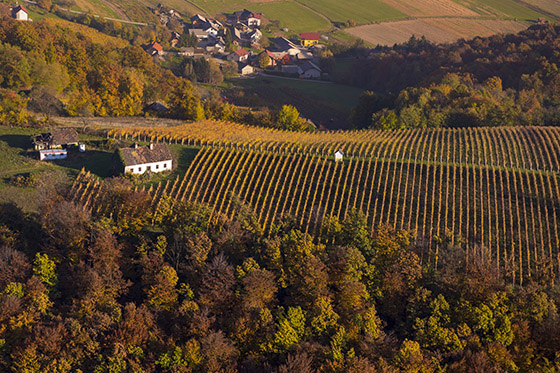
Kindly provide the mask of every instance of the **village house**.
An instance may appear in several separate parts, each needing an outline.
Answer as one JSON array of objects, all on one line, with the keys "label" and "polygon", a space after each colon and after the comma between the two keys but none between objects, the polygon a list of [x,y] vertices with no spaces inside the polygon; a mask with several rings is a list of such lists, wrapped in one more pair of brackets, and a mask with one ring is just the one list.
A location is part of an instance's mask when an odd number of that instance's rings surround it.
[{"label": "village house", "polygon": [[320,35],[318,32],[309,32],[307,33],[300,33],[300,37],[301,41],[300,42],[302,46],[307,47],[311,47],[319,43]]},{"label": "village house", "polygon": [[238,63],[238,72],[242,75],[249,75],[253,73],[254,73],[255,70],[251,65],[243,63]]},{"label": "village house", "polygon": [[249,57],[249,53],[247,50],[243,49],[239,49],[227,55],[227,60],[229,61],[242,62],[247,61],[248,57]]},{"label": "village house", "polygon": [[307,61],[301,65],[300,66],[302,73],[300,77],[306,79],[320,79],[322,71],[321,70],[317,65],[310,61]]},{"label": "village house", "polygon": [[199,14],[196,14],[190,18],[191,26],[193,28],[202,28],[202,26],[208,22],[206,18],[203,16]]},{"label": "village house", "polygon": [[262,13],[258,13],[254,12],[245,9],[241,11],[237,11],[232,14],[228,16],[228,24],[235,25],[240,22],[246,24],[251,27],[260,27],[262,19]]},{"label": "village house", "polygon": [[19,5],[13,8],[12,9],[12,18],[13,18],[19,21],[32,21],[29,17],[29,13],[23,6]]},{"label": "village house", "polygon": [[295,56],[302,52],[301,51],[298,46],[297,46],[289,40],[283,37],[278,37],[274,39],[274,45],[277,52],[282,52],[287,54],[291,56]]},{"label": "village house", "polygon": [[124,169],[124,173],[141,174],[145,173],[147,171],[154,172],[154,173],[171,170],[173,165],[173,160],[171,152],[166,144],[154,144],[152,143],[148,146],[140,146],[136,144],[128,148],[122,148],[118,150]]},{"label": "village house", "polygon": [[204,30],[200,29],[190,29],[189,32],[192,35],[196,36],[199,41],[204,39],[209,37],[207,36],[209,36]]},{"label": "village house", "polygon": [[163,56],[165,53],[162,46],[157,42],[153,42],[149,44],[145,46],[144,45],[144,50],[151,56]]},{"label": "village house", "polygon": [[48,133],[44,133],[33,137],[34,150],[42,150],[61,149],[70,145],[78,145],[79,140],[78,138],[78,134],[75,129],[71,128],[60,128]]}]

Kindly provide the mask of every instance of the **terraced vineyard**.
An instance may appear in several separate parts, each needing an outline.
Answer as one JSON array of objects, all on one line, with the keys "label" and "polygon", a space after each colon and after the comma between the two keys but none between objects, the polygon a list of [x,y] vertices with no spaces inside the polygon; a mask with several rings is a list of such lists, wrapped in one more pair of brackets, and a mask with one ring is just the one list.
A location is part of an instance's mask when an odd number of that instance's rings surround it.
[{"label": "terraced vineyard", "polygon": [[[259,222],[267,230],[285,216],[293,216],[305,232],[314,233],[321,231],[325,216],[334,216],[343,219],[353,208],[365,212],[372,232],[380,223],[413,230],[428,249],[427,256],[437,263],[438,237],[450,236],[453,242],[460,237],[468,253],[478,246],[490,247],[496,265],[507,270],[519,281],[537,272],[550,271],[560,273],[560,243],[558,229],[560,210],[560,129],[542,127],[341,132],[298,134],[255,128],[238,128],[218,123],[152,129],[116,130],[110,135],[201,145],[201,149],[185,174],[149,189],[154,212],[162,196],[168,195],[176,199],[207,203],[211,206],[213,216],[220,214],[233,215],[230,195],[237,195],[254,209]],[[103,186],[82,174],[72,190],[73,198],[96,210],[95,196]],[[333,162],[332,153],[337,149],[343,149],[347,155],[345,162]]]}]

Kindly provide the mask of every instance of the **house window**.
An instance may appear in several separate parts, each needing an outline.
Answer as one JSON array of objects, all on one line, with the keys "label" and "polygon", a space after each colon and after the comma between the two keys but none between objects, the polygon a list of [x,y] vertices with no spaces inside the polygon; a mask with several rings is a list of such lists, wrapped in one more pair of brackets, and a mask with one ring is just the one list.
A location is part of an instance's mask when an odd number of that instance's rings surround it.
[{"label": "house window", "polygon": [[163,163],[163,168],[167,168],[167,163]]},{"label": "house window", "polygon": [[159,169],[159,164],[156,164],[155,168],[156,166],[156,169]]},{"label": "house window", "polygon": [[138,169],[138,172],[142,172],[142,168],[140,166]]}]

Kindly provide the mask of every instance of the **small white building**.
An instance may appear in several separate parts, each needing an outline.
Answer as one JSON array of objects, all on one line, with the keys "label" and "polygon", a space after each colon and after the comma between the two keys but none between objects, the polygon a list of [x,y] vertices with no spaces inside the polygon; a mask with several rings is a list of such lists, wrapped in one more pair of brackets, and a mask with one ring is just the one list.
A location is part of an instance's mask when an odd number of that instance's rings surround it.
[{"label": "small white building", "polygon": [[40,150],[39,152],[39,156],[40,160],[49,160],[66,159],[67,157],[67,150],[65,149],[50,149],[46,150]]},{"label": "small white building", "polygon": [[335,159],[335,161],[343,161],[344,154],[342,150],[337,150],[334,155]]},{"label": "small white building", "polygon": [[243,49],[239,49],[227,55],[227,60],[229,61],[242,62],[247,61],[248,57],[249,57],[249,53],[247,50]]},{"label": "small white building", "polygon": [[138,146],[136,143],[133,147],[119,149],[121,159],[124,164],[124,173],[142,174],[148,171],[156,173],[164,171],[168,171],[172,169],[172,155],[166,144],[153,144],[153,143],[148,146]]},{"label": "small white building", "polygon": [[254,73],[255,69],[250,65],[242,63],[238,63],[238,72],[242,75],[249,75]]},{"label": "small white building", "polygon": [[29,14],[27,10],[23,7],[23,6],[19,5],[13,8],[12,9],[12,18],[13,18],[19,21],[30,21]]},{"label": "small white building", "polygon": [[300,77],[306,79],[320,79],[321,77],[321,69],[311,61],[308,61],[301,65],[301,69],[303,72]]}]

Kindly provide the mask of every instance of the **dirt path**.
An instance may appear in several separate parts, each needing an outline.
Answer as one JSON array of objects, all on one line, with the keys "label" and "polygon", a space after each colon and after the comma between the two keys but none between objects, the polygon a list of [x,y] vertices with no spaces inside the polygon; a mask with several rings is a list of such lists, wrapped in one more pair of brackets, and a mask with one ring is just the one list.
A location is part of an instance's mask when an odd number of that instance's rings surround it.
[{"label": "dirt path", "polygon": [[108,7],[114,11],[118,17],[119,18],[126,21],[130,21],[130,19],[124,11],[118,6],[107,0],[99,0],[103,3]]}]

